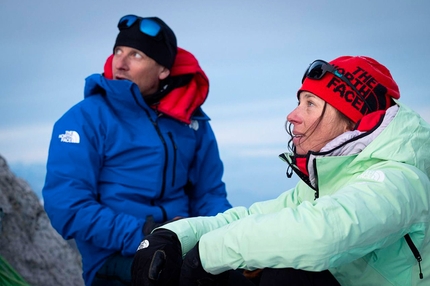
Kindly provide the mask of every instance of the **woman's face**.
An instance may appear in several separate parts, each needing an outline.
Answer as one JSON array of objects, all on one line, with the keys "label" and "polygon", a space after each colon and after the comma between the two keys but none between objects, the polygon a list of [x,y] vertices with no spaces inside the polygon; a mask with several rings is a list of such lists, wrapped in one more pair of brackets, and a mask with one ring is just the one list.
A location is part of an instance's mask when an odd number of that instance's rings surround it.
[{"label": "woman's face", "polygon": [[[302,91],[299,96],[299,104],[287,117],[288,122],[292,123],[293,144],[295,145],[297,154],[302,155],[306,154],[310,151],[318,152],[330,141],[339,135],[349,130],[348,127],[348,123],[342,119],[338,111],[319,97],[310,92]],[[326,108],[324,114],[322,116],[325,104]]]}]

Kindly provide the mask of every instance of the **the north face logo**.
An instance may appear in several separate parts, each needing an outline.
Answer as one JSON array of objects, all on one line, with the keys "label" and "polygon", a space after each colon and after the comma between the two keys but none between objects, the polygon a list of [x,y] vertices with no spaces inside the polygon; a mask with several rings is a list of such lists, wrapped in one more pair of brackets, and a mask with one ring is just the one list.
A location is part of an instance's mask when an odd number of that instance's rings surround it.
[{"label": "the north face logo", "polygon": [[196,120],[191,120],[191,124],[190,122],[189,127],[195,130],[196,132],[199,128],[199,122]]},{"label": "the north face logo", "polygon": [[[369,113],[369,106],[373,111],[378,110],[384,110],[387,105],[386,98],[387,88],[381,84],[369,73],[362,68],[358,66],[356,68],[353,72],[346,72],[345,69],[335,66],[340,73],[352,83],[363,97],[357,96],[354,91],[349,89],[347,85],[338,77],[333,77],[327,85],[327,88],[331,89],[334,93],[338,93],[341,98],[342,98],[363,115]],[[363,99],[365,99],[367,104],[363,103]]]},{"label": "the north face logo", "polygon": [[79,134],[75,131],[65,131],[65,134],[61,134],[58,136],[61,140],[61,142],[70,143],[80,143],[80,138]]}]

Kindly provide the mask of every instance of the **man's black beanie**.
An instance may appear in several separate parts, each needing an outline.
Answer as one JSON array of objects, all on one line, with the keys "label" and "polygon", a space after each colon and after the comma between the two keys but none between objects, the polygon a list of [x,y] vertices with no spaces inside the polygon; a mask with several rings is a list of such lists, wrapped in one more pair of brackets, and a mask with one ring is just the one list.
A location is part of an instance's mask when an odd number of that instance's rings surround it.
[{"label": "man's black beanie", "polygon": [[[173,65],[177,52],[177,43],[175,34],[166,23],[157,17],[152,17],[144,18],[138,17],[140,18],[128,28],[121,28],[115,42],[114,49],[118,46],[125,46],[137,49],[156,61],[156,62],[170,70]],[[153,37],[141,32],[140,27],[140,23],[142,19],[149,19],[160,25],[161,29],[157,36]]]}]

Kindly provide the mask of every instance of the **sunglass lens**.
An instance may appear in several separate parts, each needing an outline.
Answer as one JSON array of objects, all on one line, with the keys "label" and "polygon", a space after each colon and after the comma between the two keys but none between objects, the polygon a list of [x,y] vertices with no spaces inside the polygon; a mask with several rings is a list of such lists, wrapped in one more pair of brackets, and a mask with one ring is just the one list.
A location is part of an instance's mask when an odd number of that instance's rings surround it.
[{"label": "sunglass lens", "polygon": [[120,29],[128,28],[133,25],[138,18],[137,16],[133,15],[127,15],[123,17],[119,20],[118,27]]},{"label": "sunglass lens", "polygon": [[325,73],[323,67],[322,69],[323,63],[321,62],[314,62],[309,68],[306,76],[309,78],[314,79],[321,79],[324,74]]},{"label": "sunglass lens", "polygon": [[159,24],[154,21],[150,19],[142,19],[140,25],[140,30],[144,33],[150,36],[155,37],[159,33],[161,28]]}]

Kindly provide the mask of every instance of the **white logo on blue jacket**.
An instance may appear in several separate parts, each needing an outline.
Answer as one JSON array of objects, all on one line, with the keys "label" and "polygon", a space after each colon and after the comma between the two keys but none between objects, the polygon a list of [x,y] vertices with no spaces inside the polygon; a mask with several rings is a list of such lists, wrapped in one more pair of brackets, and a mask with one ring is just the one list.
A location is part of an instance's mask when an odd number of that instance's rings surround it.
[{"label": "white logo on blue jacket", "polygon": [[70,143],[80,143],[80,138],[79,134],[75,131],[65,131],[65,134],[61,134],[58,136],[61,140],[61,142]]},{"label": "white logo on blue jacket", "polygon": [[199,124],[197,120],[191,120],[191,124],[190,122],[189,127],[195,130],[196,131],[198,130],[199,126]]}]

